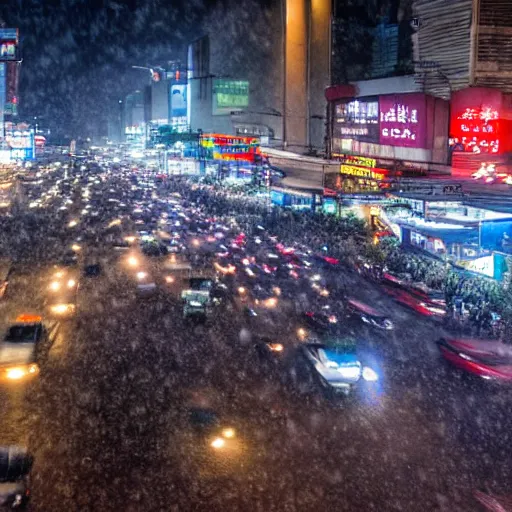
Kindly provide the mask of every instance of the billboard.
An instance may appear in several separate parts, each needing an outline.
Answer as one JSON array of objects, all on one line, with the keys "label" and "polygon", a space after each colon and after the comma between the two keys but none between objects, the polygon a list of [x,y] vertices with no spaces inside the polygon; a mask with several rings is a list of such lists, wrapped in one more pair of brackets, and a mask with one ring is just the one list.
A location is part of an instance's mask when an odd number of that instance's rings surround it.
[{"label": "billboard", "polygon": [[249,82],[241,80],[215,79],[213,81],[212,98],[212,115],[229,115],[231,112],[243,109],[249,107]]},{"label": "billboard", "polygon": [[19,66],[19,62],[5,62],[5,102],[4,113],[10,115],[17,115],[18,99]]},{"label": "billboard", "polygon": [[4,118],[6,99],[6,64],[0,61],[0,141],[3,141],[4,137]]},{"label": "billboard", "polygon": [[14,160],[31,160],[35,158],[35,139],[33,130],[26,129],[22,130],[15,129],[6,133],[5,138],[7,144],[11,152],[11,158]]},{"label": "billboard", "polygon": [[[377,97],[367,97],[365,98],[341,102],[335,105],[333,125],[333,138],[338,139],[350,139],[378,143],[379,139],[379,102]],[[338,150],[342,150],[339,146]]]},{"label": "billboard", "polygon": [[173,84],[170,89],[171,120],[177,118],[185,118],[185,123],[186,125],[187,107],[187,84]]},{"label": "billboard", "polygon": [[12,61],[16,61],[20,60],[18,53],[18,29],[10,28],[0,28],[0,62]]},{"label": "billboard", "polygon": [[409,94],[397,94],[380,96],[379,100],[380,104],[380,144],[384,145],[393,146],[417,148],[425,148],[427,143],[426,138],[426,96],[421,93],[413,93]]},{"label": "billboard", "polygon": [[504,135],[504,123],[500,115],[502,108],[502,96],[500,90],[474,87],[466,90],[453,92],[451,103],[450,136],[450,143],[454,151],[468,152],[477,154],[484,153],[498,154],[504,151],[503,143]]}]

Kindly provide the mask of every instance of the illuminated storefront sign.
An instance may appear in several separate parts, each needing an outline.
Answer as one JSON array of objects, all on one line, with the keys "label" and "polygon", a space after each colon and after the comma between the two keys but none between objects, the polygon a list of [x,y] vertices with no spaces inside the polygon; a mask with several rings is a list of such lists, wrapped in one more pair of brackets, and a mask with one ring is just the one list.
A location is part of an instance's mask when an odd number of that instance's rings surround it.
[{"label": "illuminated storefront sign", "polygon": [[364,167],[368,167],[372,168],[376,166],[376,159],[362,156],[345,155],[341,155],[344,163]]},{"label": "illuminated storefront sign", "polygon": [[352,165],[342,164],[340,168],[340,174],[354,176],[362,178],[372,179],[377,180],[381,180],[385,179],[386,173],[385,171],[381,169],[377,170],[365,167],[360,167]]},{"label": "illuminated storefront sign", "polygon": [[[333,128],[333,137],[341,141],[341,139],[353,139],[373,142],[377,142],[379,138],[379,103],[377,98],[365,98],[349,101],[341,102],[335,105]],[[337,146],[336,151],[342,148]]]},{"label": "illuminated storefront sign", "polygon": [[380,143],[385,145],[420,148],[425,147],[425,96],[422,94],[414,94],[392,95],[380,96]]},{"label": "illuminated storefront sign", "polygon": [[467,108],[452,119],[452,137],[451,144],[454,148],[454,150],[477,153],[499,153],[500,149],[498,132],[499,124],[499,113],[496,109],[489,106],[484,106],[480,108]]},{"label": "illuminated storefront sign", "polygon": [[324,213],[329,214],[336,214],[337,212],[337,204],[335,199],[333,198],[324,198],[322,205],[322,209]]}]

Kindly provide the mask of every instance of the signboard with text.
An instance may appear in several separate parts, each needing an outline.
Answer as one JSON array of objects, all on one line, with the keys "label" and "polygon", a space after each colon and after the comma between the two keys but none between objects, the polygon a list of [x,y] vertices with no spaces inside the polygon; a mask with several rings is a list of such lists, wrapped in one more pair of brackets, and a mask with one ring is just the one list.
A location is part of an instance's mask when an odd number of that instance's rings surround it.
[{"label": "signboard with text", "polygon": [[422,148],[426,147],[426,104],[425,95],[421,93],[414,93],[410,94],[400,94],[380,96],[380,144],[391,146]]},{"label": "signboard with text", "polygon": [[213,81],[212,110],[212,115],[228,115],[234,111],[239,111],[249,106],[249,82],[242,80],[214,79]]},{"label": "signboard with text", "polygon": [[[341,102],[335,105],[334,120],[332,128],[334,139],[351,139],[372,142],[378,142],[379,138],[379,102],[377,97],[367,97],[364,98]],[[338,151],[342,148],[336,148]]]},{"label": "signboard with text", "polygon": [[480,87],[472,87],[468,89],[454,92],[451,99],[450,128],[450,144],[453,151],[468,152],[477,154],[484,153],[498,154],[507,151],[506,144],[507,137],[504,137],[505,125],[503,110],[503,96],[500,90]]},{"label": "signboard with text", "polygon": [[374,169],[372,168],[355,166],[355,165],[342,164],[340,167],[340,174],[352,176],[369,179],[380,180],[384,180],[388,172],[384,169]]}]

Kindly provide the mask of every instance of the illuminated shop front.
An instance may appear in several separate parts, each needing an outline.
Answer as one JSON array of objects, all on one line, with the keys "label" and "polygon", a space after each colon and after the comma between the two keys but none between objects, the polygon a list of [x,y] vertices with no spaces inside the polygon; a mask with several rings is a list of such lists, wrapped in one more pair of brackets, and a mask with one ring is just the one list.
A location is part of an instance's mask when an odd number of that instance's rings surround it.
[{"label": "illuminated shop front", "polygon": [[386,169],[390,172],[423,172],[433,163],[446,164],[448,159],[447,143],[448,139],[449,107],[448,102],[423,93],[411,92],[352,98],[343,97],[332,100],[332,94],[326,94],[331,100],[329,109],[330,115],[330,156],[334,159],[343,159],[346,155],[361,156],[375,159],[376,163],[375,167]]},{"label": "illuminated shop front", "polygon": [[505,254],[512,254],[512,213],[485,208],[468,200],[460,201],[434,199],[430,197],[393,195],[388,197],[395,202],[380,207],[379,220],[395,232],[399,229],[399,237],[403,245],[419,249],[461,268],[493,278],[500,279],[504,269]]},{"label": "illuminated shop front", "polygon": [[451,103],[450,132],[449,144],[452,157],[452,166],[456,174],[463,175],[471,175],[483,167],[493,166],[502,171],[512,171],[506,165],[505,154],[512,152],[512,122],[510,118],[512,111],[508,97],[496,89],[475,87],[452,93]]},{"label": "illuminated shop front", "polygon": [[325,178],[325,187],[334,190],[344,193],[356,193],[381,192],[386,186],[386,181],[390,174],[390,170],[376,167],[376,160],[371,158],[346,155],[339,155],[340,162],[339,173],[326,173]]}]

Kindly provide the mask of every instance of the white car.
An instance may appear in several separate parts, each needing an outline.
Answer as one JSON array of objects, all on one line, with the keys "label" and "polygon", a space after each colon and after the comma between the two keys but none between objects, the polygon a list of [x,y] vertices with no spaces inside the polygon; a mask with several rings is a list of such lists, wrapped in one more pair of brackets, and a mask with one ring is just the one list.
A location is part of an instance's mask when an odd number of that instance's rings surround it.
[{"label": "white car", "polygon": [[19,315],[15,323],[9,327],[0,346],[0,378],[10,380],[19,380],[28,377],[36,376],[39,372],[39,366],[38,362],[40,353],[42,346],[48,338],[48,334],[40,316],[30,315]]}]

